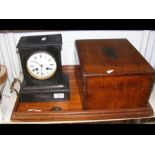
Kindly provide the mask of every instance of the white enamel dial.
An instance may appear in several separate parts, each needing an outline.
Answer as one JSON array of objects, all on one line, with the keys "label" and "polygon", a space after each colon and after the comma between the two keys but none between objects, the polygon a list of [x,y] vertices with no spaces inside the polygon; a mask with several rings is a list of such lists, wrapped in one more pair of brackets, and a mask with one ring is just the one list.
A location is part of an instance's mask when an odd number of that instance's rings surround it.
[{"label": "white enamel dial", "polygon": [[37,51],[39,52],[36,52],[29,57],[27,61],[27,70],[30,75],[34,78],[40,80],[45,80],[51,77],[55,74],[57,67],[56,61],[55,60],[51,55],[46,52],[42,51]]}]

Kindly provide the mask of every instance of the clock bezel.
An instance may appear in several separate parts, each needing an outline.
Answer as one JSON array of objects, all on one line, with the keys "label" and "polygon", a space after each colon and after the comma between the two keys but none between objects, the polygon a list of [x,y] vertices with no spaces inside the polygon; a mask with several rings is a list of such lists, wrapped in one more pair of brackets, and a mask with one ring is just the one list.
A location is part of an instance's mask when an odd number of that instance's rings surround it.
[{"label": "clock bezel", "polygon": [[[33,78],[37,80],[41,80],[42,81],[47,80],[53,77],[55,74],[57,70],[57,66],[58,68],[57,63],[55,57],[50,53],[45,50],[39,49],[41,50],[36,51],[38,50],[36,50],[29,55],[26,61],[26,68],[29,75]],[[34,54],[38,54],[36,53],[45,53],[49,55],[54,59],[56,66],[56,68],[54,72],[48,76],[44,78],[39,78],[34,74],[32,74],[30,70],[28,68],[28,64],[27,66],[28,62],[28,61],[32,55],[33,57]]]}]

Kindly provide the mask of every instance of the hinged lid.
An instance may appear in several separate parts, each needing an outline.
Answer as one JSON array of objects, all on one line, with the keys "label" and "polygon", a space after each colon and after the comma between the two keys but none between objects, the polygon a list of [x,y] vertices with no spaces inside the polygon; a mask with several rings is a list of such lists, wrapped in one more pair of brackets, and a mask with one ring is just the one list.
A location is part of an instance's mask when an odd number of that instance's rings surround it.
[{"label": "hinged lid", "polygon": [[96,76],[103,75],[110,75],[131,74],[143,74],[147,73],[154,74],[155,72],[153,68],[150,65],[142,56],[130,42],[126,39],[102,39],[97,40],[76,40],[76,46],[78,54],[82,72],[83,72],[83,76],[93,76],[98,75]]},{"label": "hinged lid", "polygon": [[21,37],[21,38],[17,46],[17,48],[22,48],[37,47],[43,46],[56,45],[62,45],[62,38],[61,34],[57,34],[53,35],[47,35],[31,36]]}]

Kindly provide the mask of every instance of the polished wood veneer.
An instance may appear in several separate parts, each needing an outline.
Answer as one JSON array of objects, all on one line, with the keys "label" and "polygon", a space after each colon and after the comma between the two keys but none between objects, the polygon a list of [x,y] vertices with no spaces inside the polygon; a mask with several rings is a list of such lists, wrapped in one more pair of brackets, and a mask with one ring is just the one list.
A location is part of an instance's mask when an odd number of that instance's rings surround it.
[{"label": "polished wood veneer", "polygon": [[94,40],[76,40],[76,47],[79,59],[80,64],[81,84],[82,87],[84,108],[86,110],[113,110],[120,109],[126,110],[124,109],[139,108],[143,108],[147,107],[148,102],[153,85],[154,81],[155,73],[154,69],[151,66],[140,54],[132,44],[126,39],[98,39]]}]

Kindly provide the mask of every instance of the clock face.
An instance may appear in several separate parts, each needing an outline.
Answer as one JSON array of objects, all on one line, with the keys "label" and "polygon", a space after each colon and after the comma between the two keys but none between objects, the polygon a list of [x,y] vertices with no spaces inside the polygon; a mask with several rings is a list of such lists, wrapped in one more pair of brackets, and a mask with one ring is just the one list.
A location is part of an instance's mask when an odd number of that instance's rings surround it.
[{"label": "clock face", "polygon": [[57,65],[55,60],[52,55],[51,55],[44,51],[40,51],[36,52],[29,57],[27,61],[27,70],[30,75],[34,78],[40,80],[44,80],[48,79],[54,75],[56,71],[57,67]]}]

